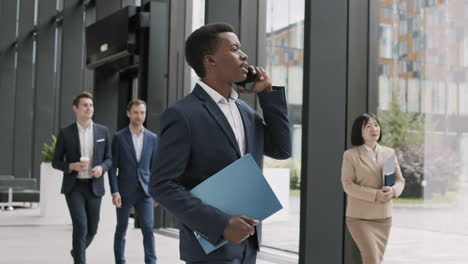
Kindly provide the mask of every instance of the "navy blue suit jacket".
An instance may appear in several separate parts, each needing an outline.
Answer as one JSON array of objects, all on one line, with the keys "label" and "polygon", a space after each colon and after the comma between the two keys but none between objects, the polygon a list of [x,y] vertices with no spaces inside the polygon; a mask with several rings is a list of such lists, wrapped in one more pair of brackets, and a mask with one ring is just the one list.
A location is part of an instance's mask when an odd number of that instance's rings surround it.
[{"label": "navy blue suit jacket", "polygon": [[[58,135],[52,165],[56,169],[63,171],[63,177],[61,193],[66,194],[72,191],[78,172],[69,170],[69,163],[78,162],[80,161],[81,154],[78,128],[75,121],[73,124],[61,129]],[[93,123],[94,142],[93,155],[93,159],[91,165],[93,167],[100,165],[103,169],[103,174],[110,169],[112,165],[111,156],[111,145],[108,128],[99,124]],[[105,192],[104,185],[104,177],[93,178],[92,190],[95,195],[99,197],[103,196]]]},{"label": "navy blue suit jacket", "polygon": [[[161,116],[161,129],[155,163],[151,174],[150,191],[154,199],[178,218],[181,222],[180,231],[180,251],[181,259],[188,261],[195,261],[228,259],[242,254],[242,245],[229,243],[206,256],[194,235],[193,231],[199,232],[214,244],[221,239],[230,216],[216,208],[203,203],[188,191],[241,157],[240,151],[233,132],[227,120],[219,107],[203,89],[197,85],[193,92],[166,110]],[[291,144],[289,122],[287,116],[287,106],[283,87],[274,87],[274,92],[257,94],[263,111],[264,119],[251,107],[240,99],[236,101],[243,121],[246,141],[246,153],[250,153],[261,168],[263,154],[278,159],[285,159],[291,156]],[[260,229],[257,229],[258,244],[260,240]]]},{"label": "navy blue suit jacket", "polygon": [[111,193],[119,192],[121,196],[130,196],[135,192],[138,186],[138,182],[140,182],[147,196],[150,196],[148,189],[152,159],[154,158],[157,144],[157,135],[146,129],[144,129],[143,142],[143,147],[139,163],[137,160],[134,146],[130,129],[129,126],[117,132],[114,136],[112,144],[112,163],[113,165],[109,172],[109,180],[111,191]]}]

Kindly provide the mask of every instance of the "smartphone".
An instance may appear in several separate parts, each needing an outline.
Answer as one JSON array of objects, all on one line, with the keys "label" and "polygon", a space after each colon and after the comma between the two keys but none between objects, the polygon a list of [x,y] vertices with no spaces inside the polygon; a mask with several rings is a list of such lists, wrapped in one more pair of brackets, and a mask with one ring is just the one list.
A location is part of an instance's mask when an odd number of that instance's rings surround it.
[{"label": "smartphone", "polygon": [[251,90],[255,84],[255,83],[258,79],[258,75],[257,74],[253,74],[250,68],[247,74],[247,78],[243,81],[239,82],[236,82],[236,84],[241,86],[245,88],[247,90]]}]

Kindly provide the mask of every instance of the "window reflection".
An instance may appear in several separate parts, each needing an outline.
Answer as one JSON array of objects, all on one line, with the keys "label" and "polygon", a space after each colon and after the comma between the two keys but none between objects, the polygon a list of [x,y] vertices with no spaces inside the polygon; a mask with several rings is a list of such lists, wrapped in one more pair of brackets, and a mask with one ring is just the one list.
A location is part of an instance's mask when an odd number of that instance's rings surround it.
[{"label": "window reflection", "polygon": [[396,149],[403,173],[406,179],[406,187],[400,199],[396,199],[393,218],[393,229],[386,255],[385,263],[465,263],[468,255],[465,249],[468,241],[468,200],[467,195],[468,165],[468,40],[468,0],[379,0],[379,25],[370,25],[379,27],[379,43],[371,43],[379,46],[378,97],[378,113],[382,124],[384,137],[382,144]]},{"label": "window reflection", "polygon": [[264,157],[264,174],[283,205],[284,209],[264,222],[262,244],[266,247],[272,247],[286,251],[298,253],[299,249],[299,222],[301,154],[302,148],[302,115],[303,73],[304,31],[304,0],[268,0],[267,4],[266,27],[266,69],[274,85],[280,85],[285,86],[292,134],[292,158],[282,161]]}]

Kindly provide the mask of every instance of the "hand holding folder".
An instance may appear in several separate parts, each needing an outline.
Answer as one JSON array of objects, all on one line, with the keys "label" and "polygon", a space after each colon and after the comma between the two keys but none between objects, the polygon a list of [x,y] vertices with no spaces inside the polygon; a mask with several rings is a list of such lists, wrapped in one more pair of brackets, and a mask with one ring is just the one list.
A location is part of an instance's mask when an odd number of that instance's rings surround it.
[{"label": "hand holding folder", "polygon": [[[262,172],[250,154],[246,155],[204,181],[191,190],[190,193],[204,202],[219,209],[225,213],[232,216],[237,215],[244,215],[250,218],[261,221],[280,210],[282,206],[263,175]],[[228,243],[225,239],[214,245],[204,238],[203,235],[195,232],[196,237],[206,254],[208,254],[218,248]]]},{"label": "hand holding folder", "polygon": [[253,219],[243,215],[235,215],[230,218],[228,225],[225,230],[223,235],[225,239],[230,242],[237,243],[241,242],[250,236],[255,234],[255,226],[261,223],[257,220]]}]

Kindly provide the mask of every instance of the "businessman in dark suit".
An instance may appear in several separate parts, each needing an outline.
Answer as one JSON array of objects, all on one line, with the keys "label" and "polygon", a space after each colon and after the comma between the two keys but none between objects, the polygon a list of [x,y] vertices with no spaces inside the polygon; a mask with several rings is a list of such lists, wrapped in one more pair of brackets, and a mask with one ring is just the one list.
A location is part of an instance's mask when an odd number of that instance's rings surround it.
[{"label": "businessman in dark suit", "polygon": [[[200,79],[193,92],[166,110],[161,117],[161,128],[154,168],[151,173],[150,192],[156,200],[180,220],[180,258],[188,263],[238,263],[251,264],[255,263],[261,235],[259,221],[244,215],[229,215],[216,208],[202,202],[190,194],[189,190],[238,159],[247,153],[251,154],[260,167],[264,154],[277,159],[287,159],[291,151],[290,132],[285,95],[283,87],[273,87],[269,78],[262,68],[249,66],[247,62],[247,55],[241,51],[241,45],[231,26],[227,24],[218,23],[205,25],[192,33],[186,41],[186,60],[196,72]],[[263,118],[250,106],[238,98],[238,94],[232,87],[234,83],[245,80],[249,69],[260,78],[249,92],[239,86],[239,91],[257,94],[263,113]],[[200,234],[214,244],[222,239],[231,242],[209,254],[205,254],[193,232]]]},{"label": "businessman in dark suit", "polygon": [[108,129],[104,126],[94,123],[92,120],[94,110],[93,103],[93,97],[90,93],[84,92],[73,99],[73,110],[76,115],[76,122],[66,127],[61,129],[58,135],[52,165],[55,168],[63,171],[63,179],[61,191],[65,196],[72,220],[73,226],[73,248],[71,252],[74,259],[74,263],[86,263],[86,256],[85,251],[92,241],[97,231],[100,214],[101,199],[104,194],[104,178],[101,176],[112,166],[111,155],[111,148]]},{"label": "businessman in dark suit", "polygon": [[152,161],[154,157],[157,144],[157,136],[143,126],[146,116],[146,103],[139,99],[130,101],[127,107],[127,115],[130,120],[130,125],[116,133],[113,140],[112,147],[113,166],[109,173],[109,181],[112,194],[113,203],[116,207],[117,217],[117,225],[114,240],[114,252],[116,264],[125,264],[125,258],[124,254],[125,246],[125,237],[131,208],[134,206],[139,217],[140,225],[143,236],[143,242],[146,264],[155,264],[156,260],[155,245],[153,232],[154,218],[154,213],[153,206],[157,205],[149,194],[148,187],[150,176],[150,172]]}]

